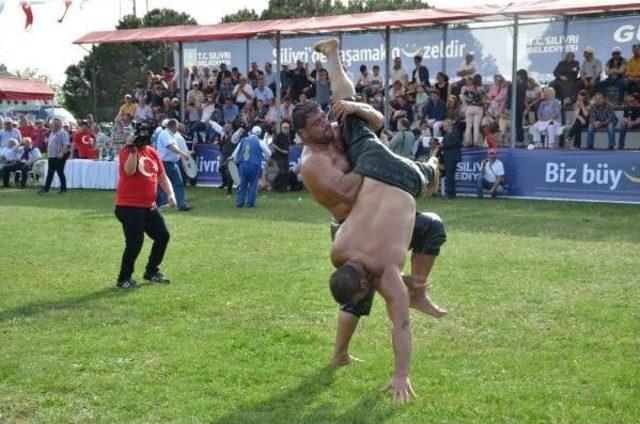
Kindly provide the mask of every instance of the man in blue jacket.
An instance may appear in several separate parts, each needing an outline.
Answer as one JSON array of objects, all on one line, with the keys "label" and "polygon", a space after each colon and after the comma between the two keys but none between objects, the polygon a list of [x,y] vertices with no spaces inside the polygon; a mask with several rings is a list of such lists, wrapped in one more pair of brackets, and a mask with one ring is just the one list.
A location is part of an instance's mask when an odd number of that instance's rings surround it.
[{"label": "man in blue jacket", "polygon": [[258,188],[258,182],[261,174],[263,158],[267,159],[271,156],[271,152],[266,144],[259,137],[263,130],[258,126],[254,126],[251,131],[251,135],[242,139],[235,150],[232,156],[238,166],[238,170],[240,175],[240,182],[237,193],[236,202],[236,207],[244,207],[248,193],[248,200],[246,203],[248,207],[254,207]]},{"label": "man in blue jacket", "polygon": [[444,165],[445,169],[445,194],[447,199],[452,199],[456,197],[455,178],[455,174],[458,162],[461,162],[461,155],[462,139],[460,133],[456,130],[452,120],[445,120],[443,123],[443,130],[444,134],[441,147],[441,161]]}]

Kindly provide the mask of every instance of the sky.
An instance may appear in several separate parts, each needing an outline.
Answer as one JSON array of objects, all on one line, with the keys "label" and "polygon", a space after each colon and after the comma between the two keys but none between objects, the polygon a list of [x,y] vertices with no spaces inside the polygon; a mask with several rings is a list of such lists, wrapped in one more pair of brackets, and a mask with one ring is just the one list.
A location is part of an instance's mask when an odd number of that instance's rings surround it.
[{"label": "sky", "polygon": [[[64,10],[64,0],[32,0],[34,19],[33,27],[28,31],[24,30],[25,19],[19,0],[0,0],[0,27],[5,35],[0,42],[0,63],[4,63],[10,71],[35,68],[51,77],[56,83],[63,84],[65,77],[64,72],[68,66],[79,61],[87,52],[80,46],[71,43],[90,31],[112,30],[123,15],[132,13],[132,0],[74,0],[62,24],[57,23]],[[223,16],[243,8],[255,9],[258,14],[267,6],[269,0],[137,0],[137,16],[142,17],[146,12],[147,3],[149,8],[169,8],[190,14],[201,24],[217,24]],[[495,0],[480,1],[476,0],[438,0],[427,2],[434,7],[449,7],[453,4],[458,7],[468,4],[501,3]]]}]

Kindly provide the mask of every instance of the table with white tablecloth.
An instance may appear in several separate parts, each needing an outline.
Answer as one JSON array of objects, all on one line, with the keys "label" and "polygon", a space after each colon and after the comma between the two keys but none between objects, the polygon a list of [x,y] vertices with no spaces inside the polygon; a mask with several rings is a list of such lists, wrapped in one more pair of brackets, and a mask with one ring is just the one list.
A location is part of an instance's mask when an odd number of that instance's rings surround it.
[{"label": "table with white tablecloth", "polygon": [[[118,171],[119,161],[100,161],[80,159],[73,159],[66,162],[64,170],[67,182],[67,187],[72,189],[76,188],[93,189],[105,189],[112,190],[117,188],[118,178]],[[60,185],[58,176],[54,175],[52,186],[59,187]]]}]

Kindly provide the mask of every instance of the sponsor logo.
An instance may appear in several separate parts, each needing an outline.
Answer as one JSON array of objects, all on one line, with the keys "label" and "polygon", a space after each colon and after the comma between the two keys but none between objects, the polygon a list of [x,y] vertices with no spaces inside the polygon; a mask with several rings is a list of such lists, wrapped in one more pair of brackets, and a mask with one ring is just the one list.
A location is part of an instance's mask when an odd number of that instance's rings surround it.
[{"label": "sponsor logo", "polygon": [[637,26],[631,25],[622,25],[615,31],[613,37],[616,42],[620,43],[624,43],[629,42],[634,40],[634,38],[640,42],[640,25],[636,27]]},{"label": "sponsor logo", "polygon": [[589,164],[583,164],[582,167],[569,167],[563,162],[558,163],[554,162],[547,162],[545,169],[545,183],[556,184],[576,184],[604,186],[612,191],[617,188],[624,171],[610,168],[607,163],[599,163],[594,166]]},{"label": "sponsor logo", "polygon": [[[625,171],[624,170],[623,174],[629,181],[633,183],[640,184],[640,177],[637,177],[630,174]],[[640,166],[634,166],[633,168],[632,166],[632,171],[637,171],[640,167]]]}]

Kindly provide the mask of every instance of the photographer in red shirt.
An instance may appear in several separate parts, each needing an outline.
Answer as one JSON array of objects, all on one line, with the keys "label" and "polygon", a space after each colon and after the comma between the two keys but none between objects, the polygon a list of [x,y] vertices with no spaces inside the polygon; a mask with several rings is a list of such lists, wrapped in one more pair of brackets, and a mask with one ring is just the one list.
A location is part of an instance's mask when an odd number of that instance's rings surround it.
[{"label": "photographer in red shirt", "polygon": [[73,137],[73,147],[78,153],[78,158],[83,159],[97,159],[97,150],[95,147],[96,134],[93,133],[89,127],[88,121],[80,121],[80,129],[76,131]]},{"label": "photographer in red shirt", "polygon": [[158,269],[163,259],[170,236],[162,216],[156,204],[157,184],[167,193],[169,206],[174,207],[176,202],[172,186],[165,172],[163,164],[156,150],[149,146],[151,128],[145,124],[138,124],[133,138],[129,137],[125,143],[125,148],[119,153],[119,180],[116,195],[115,215],[122,224],[125,237],[125,248],[122,258],[120,273],[116,285],[124,289],[135,288],[136,282],[131,278],[134,271],[134,266],[143,244],[145,233],[153,240],[153,244],[143,278],[149,282],[170,283]]}]

